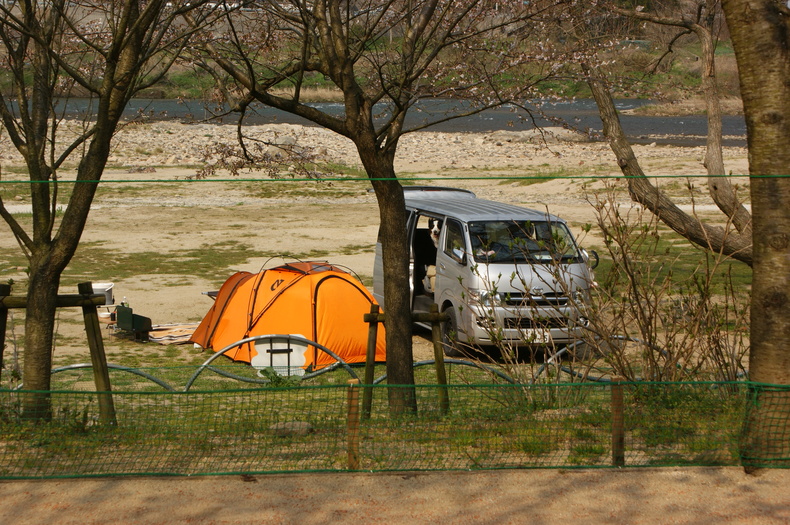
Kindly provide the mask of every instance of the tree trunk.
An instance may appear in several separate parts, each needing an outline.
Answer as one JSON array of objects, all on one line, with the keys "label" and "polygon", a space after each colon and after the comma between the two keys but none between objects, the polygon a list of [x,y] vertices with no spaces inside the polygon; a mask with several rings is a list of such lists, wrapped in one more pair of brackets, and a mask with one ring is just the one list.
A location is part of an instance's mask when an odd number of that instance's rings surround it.
[{"label": "tree trunk", "polygon": [[[408,385],[401,388],[390,388],[388,392],[390,412],[395,416],[417,409],[414,388],[411,305],[409,278],[409,249],[406,226],[407,218],[403,190],[399,182],[395,179],[394,168],[390,166],[379,166],[378,170],[387,170],[383,173],[369,173],[377,196],[381,225],[382,259],[384,274],[384,311],[386,315],[387,381],[389,385]],[[391,180],[377,180],[384,178]]]},{"label": "tree trunk", "polygon": [[[752,164],[751,195],[753,207],[753,219],[755,239],[751,305],[749,375],[752,385],[741,450],[742,462],[749,473],[763,467],[790,467],[790,342],[790,239],[790,185],[786,178],[756,178],[755,164]],[[771,170],[763,162],[760,169]]]},{"label": "tree trunk", "polygon": [[790,164],[790,39],[790,11],[785,4],[771,0],[723,0],[722,4],[730,30],[737,61],[747,128],[754,245],[753,279],[752,284],[749,377],[753,384],[753,394],[745,424],[741,453],[744,466],[748,472],[764,466],[790,467],[790,419],[787,414],[790,400],[790,289],[790,181],[787,177]]},{"label": "tree trunk", "polygon": [[25,326],[25,347],[23,367],[23,382],[25,390],[37,392],[23,396],[22,416],[26,419],[45,420],[51,417],[50,397],[48,392],[50,388],[50,373],[52,366],[52,352],[53,348],[56,304],[60,276],[60,272],[53,272],[45,257],[36,257],[31,261],[28,287]]}]

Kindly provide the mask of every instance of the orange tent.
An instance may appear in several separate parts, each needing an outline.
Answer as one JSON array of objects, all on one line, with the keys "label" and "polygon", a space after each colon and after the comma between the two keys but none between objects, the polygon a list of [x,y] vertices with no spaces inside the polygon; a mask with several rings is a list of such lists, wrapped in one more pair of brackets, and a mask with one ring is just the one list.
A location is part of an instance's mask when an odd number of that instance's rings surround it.
[{"label": "orange tent", "polygon": [[[347,363],[365,363],[369,325],[362,319],[375,301],[369,291],[351,274],[329,263],[315,262],[288,263],[259,273],[239,272],[231,276],[218,291],[215,302],[191,337],[190,341],[218,351],[239,340],[257,335],[284,334],[298,334],[331,350]],[[336,362],[330,355],[310,345],[305,352],[305,368],[319,369]],[[253,343],[247,343],[225,353],[233,360],[248,362],[257,354]],[[375,356],[377,362],[386,361],[383,326],[379,328]]]}]

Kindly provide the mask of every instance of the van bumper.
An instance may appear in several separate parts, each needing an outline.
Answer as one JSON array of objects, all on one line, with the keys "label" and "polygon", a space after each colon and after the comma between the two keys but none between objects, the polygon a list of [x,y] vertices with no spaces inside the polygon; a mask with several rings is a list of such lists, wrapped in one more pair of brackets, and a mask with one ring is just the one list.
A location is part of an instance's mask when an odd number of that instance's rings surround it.
[{"label": "van bumper", "polygon": [[588,322],[576,308],[560,308],[517,310],[510,308],[483,308],[475,306],[465,308],[462,313],[461,327],[459,337],[469,343],[481,345],[493,345],[500,341],[508,345],[525,346],[548,345],[567,345],[581,339]]}]

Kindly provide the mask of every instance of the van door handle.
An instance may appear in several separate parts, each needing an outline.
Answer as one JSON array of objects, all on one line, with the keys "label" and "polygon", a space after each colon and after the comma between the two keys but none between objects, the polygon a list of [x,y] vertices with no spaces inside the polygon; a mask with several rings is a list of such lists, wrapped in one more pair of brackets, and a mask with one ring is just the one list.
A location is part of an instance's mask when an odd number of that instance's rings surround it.
[{"label": "van door handle", "polygon": [[446,267],[444,263],[440,263],[439,266],[440,270],[446,270]]}]

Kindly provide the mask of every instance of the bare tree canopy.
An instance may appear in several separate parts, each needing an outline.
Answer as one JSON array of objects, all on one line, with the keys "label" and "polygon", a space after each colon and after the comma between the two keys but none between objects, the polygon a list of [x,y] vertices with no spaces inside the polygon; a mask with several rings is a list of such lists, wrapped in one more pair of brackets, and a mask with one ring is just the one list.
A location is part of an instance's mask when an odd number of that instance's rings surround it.
[{"label": "bare tree canopy", "polygon": [[[205,54],[189,57],[219,78],[218,65],[225,76],[224,95],[234,110],[244,110],[253,99],[298,115],[351,139],[360,125],[359,119],[376,120],[377,143],[387,150],[397,147],[392,141],[401,133],[418,130],[442,121],[474,113],[509,102],[521,102],[532,94],[536,85],[555,73],[562,53],[519,38],[528,20],[533,27],[542,27],[541,15],[548,17],[555,2],[527,11],[519,2],[424,0],[283,2],[263,0],[249,10],[230,11],[203,37]],[[461,101],[453,115],[438,115],[404,128],[404,116],[421,99],[441,97]],[[347,113],[338,117],[315,108],[305,92],[317,84],[339,91]],[[206,13],[191,13],[192,22],[202,22]]]}]

